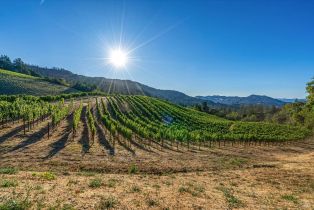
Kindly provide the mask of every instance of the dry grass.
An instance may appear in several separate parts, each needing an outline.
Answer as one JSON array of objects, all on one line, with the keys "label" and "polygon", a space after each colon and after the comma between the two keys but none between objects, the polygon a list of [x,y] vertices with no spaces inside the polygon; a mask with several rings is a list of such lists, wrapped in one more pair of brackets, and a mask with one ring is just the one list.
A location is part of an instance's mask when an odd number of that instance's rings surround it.
[{"label": "dry grass", "polygon": [[[61,124],[48,140],[42,130],[46,123],[40,124],[31,132],[24,135],[20,132],[12,133],[14,129],[18,128],[19,124],[3,128],[0,132],[0,209],[29,209],[174,209],[314,209],[314,141],[310,139],[284,145],[260,146],[245,147],[240,145],[234,147],[230,145],[220,148],[202,148],[199,152],[197,147],[189,151],[181,146],[177,152],[176,146],[162,149],[155,144],[142,148],[132,145],[132,152],[117,142],[114,155],[110,155],[109,149],[103,143],[104,138],[109,140],[108,135],[99,130],[93,144],[87,140],[84,123],[81,123],[77,136],[73,138],[68,132],[69,122],[65,120]],[[22,143],[23,147],[16,147]]]}]

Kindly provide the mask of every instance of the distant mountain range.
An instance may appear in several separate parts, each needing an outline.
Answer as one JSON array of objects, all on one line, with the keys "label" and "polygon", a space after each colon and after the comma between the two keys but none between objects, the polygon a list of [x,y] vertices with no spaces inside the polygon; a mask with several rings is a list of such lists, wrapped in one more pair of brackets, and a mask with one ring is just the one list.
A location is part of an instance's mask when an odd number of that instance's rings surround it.
[{"label": "distant mountain range", "polygon": [[297,101],[300,102],[306,102],[306,99],[300,99],[296,98],[292,99],[284,98],[277,98],[277,99],[287,103],[293,103]]},{"label": "distant mountain range", "polygon": [[246,97],[230,96],[226,96],[215,95],[211,96],[196,96],[196,98],[212,102],[217,103],[228,105],[253,105],[257,104],[264,105],[268,105],[272,106],[273,105],[279,107],[291,102],[286,99],[286,101],[281,100],[261,95],[251,95]]}]

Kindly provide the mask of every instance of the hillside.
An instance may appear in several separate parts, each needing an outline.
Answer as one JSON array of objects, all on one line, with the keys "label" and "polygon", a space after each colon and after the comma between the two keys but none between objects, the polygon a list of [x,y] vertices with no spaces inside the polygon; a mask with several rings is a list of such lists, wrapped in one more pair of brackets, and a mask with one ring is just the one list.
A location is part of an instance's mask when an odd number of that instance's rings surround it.
[{"label": "hillside", "polygon": [[[113,94],[113,93],[131,95],[145,95],[159,98],[164,99],[177,104],[185,105],[189,105],[198,104],[204,102],[204,100],[189,96],[181,92],[173,90],[162,90],[154,88],[148,86],[134,81],[128,80],[110,79],[102,77],[91,77],[80,75],[75,74],[70,71],[64,69],[54,68],[45,68],[32,65],[28,65],[29,69],[42,76],[51,78],[64,79],[71,84],[78,82],[97,85],[98,88],[106,93]],[[209,101],[209,105],[213,107],[220,105],[210,102]]]},{"label": "hillside", "polygon": [[[313,140],[297,140],[309,135],[309,131],[301,127],[267,123],[252,123],[226,120],[215,116],[173,104],[163,100],[145,96],[114,95],[98,97],[86,97],[65,102],[62,100],[51,103],[40,101],[38,97],[21,97],[7,101],[0,101],[0,163],[1,189],[0,194],[4,199],[0,201],[0,209],[36,209],[43,206],[48,209],[108,209],[108,205],[119,209],[149,209],[153,206],[157,209],[194,209],[196,203],[201,208],[225,209],[246,207],[250,210],[262,204],[267,209],[286,206],[296,209],[305,198],[309,200],[305,207],[313,204],[313,148]],[[254,197],[247,192],[251,190],[254,184]],[[293,194],[295,202],[290,202],[286,197],[290,199]],[[183,198],[181,203],[176,201],[178,197]],[[270,202],[265,203],[265,196]]]},{"label": "hillside", "polygon": [[0,95],[2,94],[6,94],[10,95],[13,94],[22,94],[39,95],[37,96],[46,95],[55,95],[65,93],[79,92],[77,90],[64,86],[57,84],[51,83],[41,78],[36,77],[24,74],[14,72],[0,69]]},{"label": "hillside", "polygon": [[251,95],[246,97],[230,96],[223,96],[215,95],[213,96],[196,96],[196,98],[222,104],[229,105],[262,105],[275,106],[279,107],[284,105],[287,103],[286,102],[266,96],[256,95]]}]

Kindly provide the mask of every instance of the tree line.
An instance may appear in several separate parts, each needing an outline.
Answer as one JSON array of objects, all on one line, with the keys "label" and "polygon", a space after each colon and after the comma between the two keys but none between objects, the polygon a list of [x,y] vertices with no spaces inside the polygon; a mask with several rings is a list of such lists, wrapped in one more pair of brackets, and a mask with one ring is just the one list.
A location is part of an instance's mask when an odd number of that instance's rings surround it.
[{"label": "tree line", "polygon": [[[46,77],[42,76],[41,74],[36,72],[45,71],[49,71],[49,68],[45,67],[41,67],[27,64],[20,58],[17,58],[12,61],[11,60],[7,55],[0,55],[0,69],[2,69],[33,76],[38,77],[39,77],[44,80],[49,82],[52,83],[69,87],[73,88],[80,91],[85,92],[97,91],[98,89],[97,85],[93,84],[89,84],[85,82],[74,81],[67,81],[66,79],[62,78],[57,78],[52,76]],[[56,69],[58,68],[54,68],[52,69]],[[62,70],[64,69],[59,69]]]},{"label": "tree line", "polygon": [[309,129],[314,130],[314,78],[309,82],[307,83],[306,90],[308,94],[306,102],[295,101],[297,102],[287,104],[281,107],[261,105],[252,105],[230,106],[224,106],[220,108],[212,108],[205,102],[195,105],[194,109],[221,117],[231,120],[238,121],[265,122],[303,126]]}]

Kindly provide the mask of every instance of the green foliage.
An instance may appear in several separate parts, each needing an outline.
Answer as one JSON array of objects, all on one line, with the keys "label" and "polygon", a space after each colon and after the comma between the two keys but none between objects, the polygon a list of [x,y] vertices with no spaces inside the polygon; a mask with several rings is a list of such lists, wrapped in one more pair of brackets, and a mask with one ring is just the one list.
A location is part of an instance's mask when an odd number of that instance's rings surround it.
[{"label": "green foliage", "polygon": [[4,167],[6,168],[0,168],[0,174],[15,174],[19,171],[15,168],[9,167]]},{"label": "green foliage", "polygon": [[78,127],[80,120],[83,106],[81,101],[80,104],[79,108],[74,111],[73,116],[73,127],[74,131],[76,131]]},{"label": "green foliage", "polygon": [[52,125],[55,126],[61,122],[72,110],[73,106],[73,104],[71,104],[67,106],[64,103],[64,99],[61,99],[57,105],[52,107]]},{"label": "green foliage", "polygon": [[101,187],[102,183],[102,180],[98,178],[97,178],[90,180],[89,185],[89,187],[93,188],[97,188]]},{"label": "green foliage", "polygon": [[4,187],[5,188],[10,187],[14,187],[18,186],[18,182],[15,180],[1,180],[0,187]]},{"label": "green foliage", "polygon": [[50,181],[53,180],[54,180],[58,177],[52,172],[41,172],[39,173],[33,173],[32,176],[35,176],[40,178],[41,179]]},{"label": "green foliage", "polygon": [[72,88],[62,85],[50,82],[45,79],[30,75],[17,72],[9,71],[0,69],[0,84],[1,88],[0,90],[0,94],[6,94],[10,95],[15,94],[25,94],[41,96],[46,95],[55,95],[64,93],[79,92]]},{"label": "green foliage", "polygon": [[312,111],[314,111],[314,77],[308,84],[307,82],[307,86],[306,89],[308,93],[309,94],[307,100],[308,98],[308,100],[307,104]]},{"label": "green foliage", "polygon": [[[123,132],[123,128],[128,128],[131,132],[136,134],[142,138],[152,138],[157,140],[164,139],[174,141],[190,141],[199,142],[217,140],[264,140],[279,141],[297,139],[301,139],[309,134],[308,130],[299,126],[280,125],[272,123],[236,122],[226,120],[212,115],[204,114],[198,111],[174,105],[161,100],[143,96],[115,96],[113,97],[107,97],[108,105],[103,104],[104,113],[102,118],[105,125],[110,130],[113,124],[119,133],[127,137]],[[129,110],[124,110],[126,106]]]},{"label": "green foliage", "polygon": [[236,197],[233,193],[232,189],[226,188],[228,187],[221,186],[217,188],[219,189],[218,190],[222,191],[228,204],[229,208],[235,208],[244,207],[244,206],[243,202]]},{"label": "green foliage", "polygon": [[[252,141],[280,141],[300,139],[304,138],[311,133],[306,129],[314,126],[313,113],[304,103],[296,103],[287,105],[274,117],[273,122],[279,123],[265,123],[233,121],[227,120],[216,116],[203,113],[196,110],[175,105],[162,100],[144,96],[130,96],[116,95],[110,96],[102,97],[100,101],[96,100],[96,110],[104,125],[113,137],[123,138],[130,141],[134,138],[139,139],[144,139],[161,141],[168,140],[173,142],[200,143],[207,141],[235,140]],[[21,118],[27,121],[37,119],[42,116],[51,114],[52,118],[52,124],[56,125],[74,110],[74,104],[73,100],[66,106],[64,102],[65,98],[60,96],[47,98],[27,96],[2,97],[3,101],[0,101],[0,120]],[[96,123],[91,105],[89,104],[87,108],[87,119],[89,130],[94,138],[96,131]],[[77,110],[73,112],[73,128],[76,129],[80,120],[82,106],[82,102]],[[59,103],[50,104],[42,100],[49,100],[60,99]],[[78,96],[82,96],[82,94],[72,94],[65,97],[70,98]],[[289,125],[280,125],[289,120]]]},{"label": "green foliage", "polygon": [[97,90],[97,86],[95,85],[91,85],[86,83],[76,82],[76,84],[71,87],[77,90],[85,92],[89,92]]},{"label": "green foliage", "polygon": [[17,58],[13,60],[13,62],[12,63],[9,57],[5,55],[1,55],[0,58],[0,68],[6,69],[11,71],[21,73],[26,75],[39,76],[39,75],[32,70],[23,62],[21,58]]},{"label": "green foliage", "polygon": [[30,209],[31,205],[31,202],[27,199],[21,200],[11,199],[3,203],[0,203],[0,210],[25,210]]},{"label": "green foliage", "polygon": [[299,199],[293,195],[289,194],[284,194],[286,195],[282,195],[281,198],[285,200],[290,201],[296,204],[300,203],[299,202]]},{"label": "green foliage", "polygon": [[258,104],[254,104],[250,105],[240,105],[228,106],[224,106],[213,108],[203,108],[203,106],[199,105],[195,105],[195,109],[199,111],[205,112],[211,114],[231,120],[247,121],[252,122],[270,121],[270,120],[274,114],[280,110],[280,107]]},{"label": "green foliage", "polygon": [[128,170],[129,174],[135,174],[139,171],[137,166],[134,164],[132,164],[129,168]]},{"label": "green foliage", "polygon": [[74,206],[71,204],[63,204],[62,209],[60,210],[75,210]]}]

